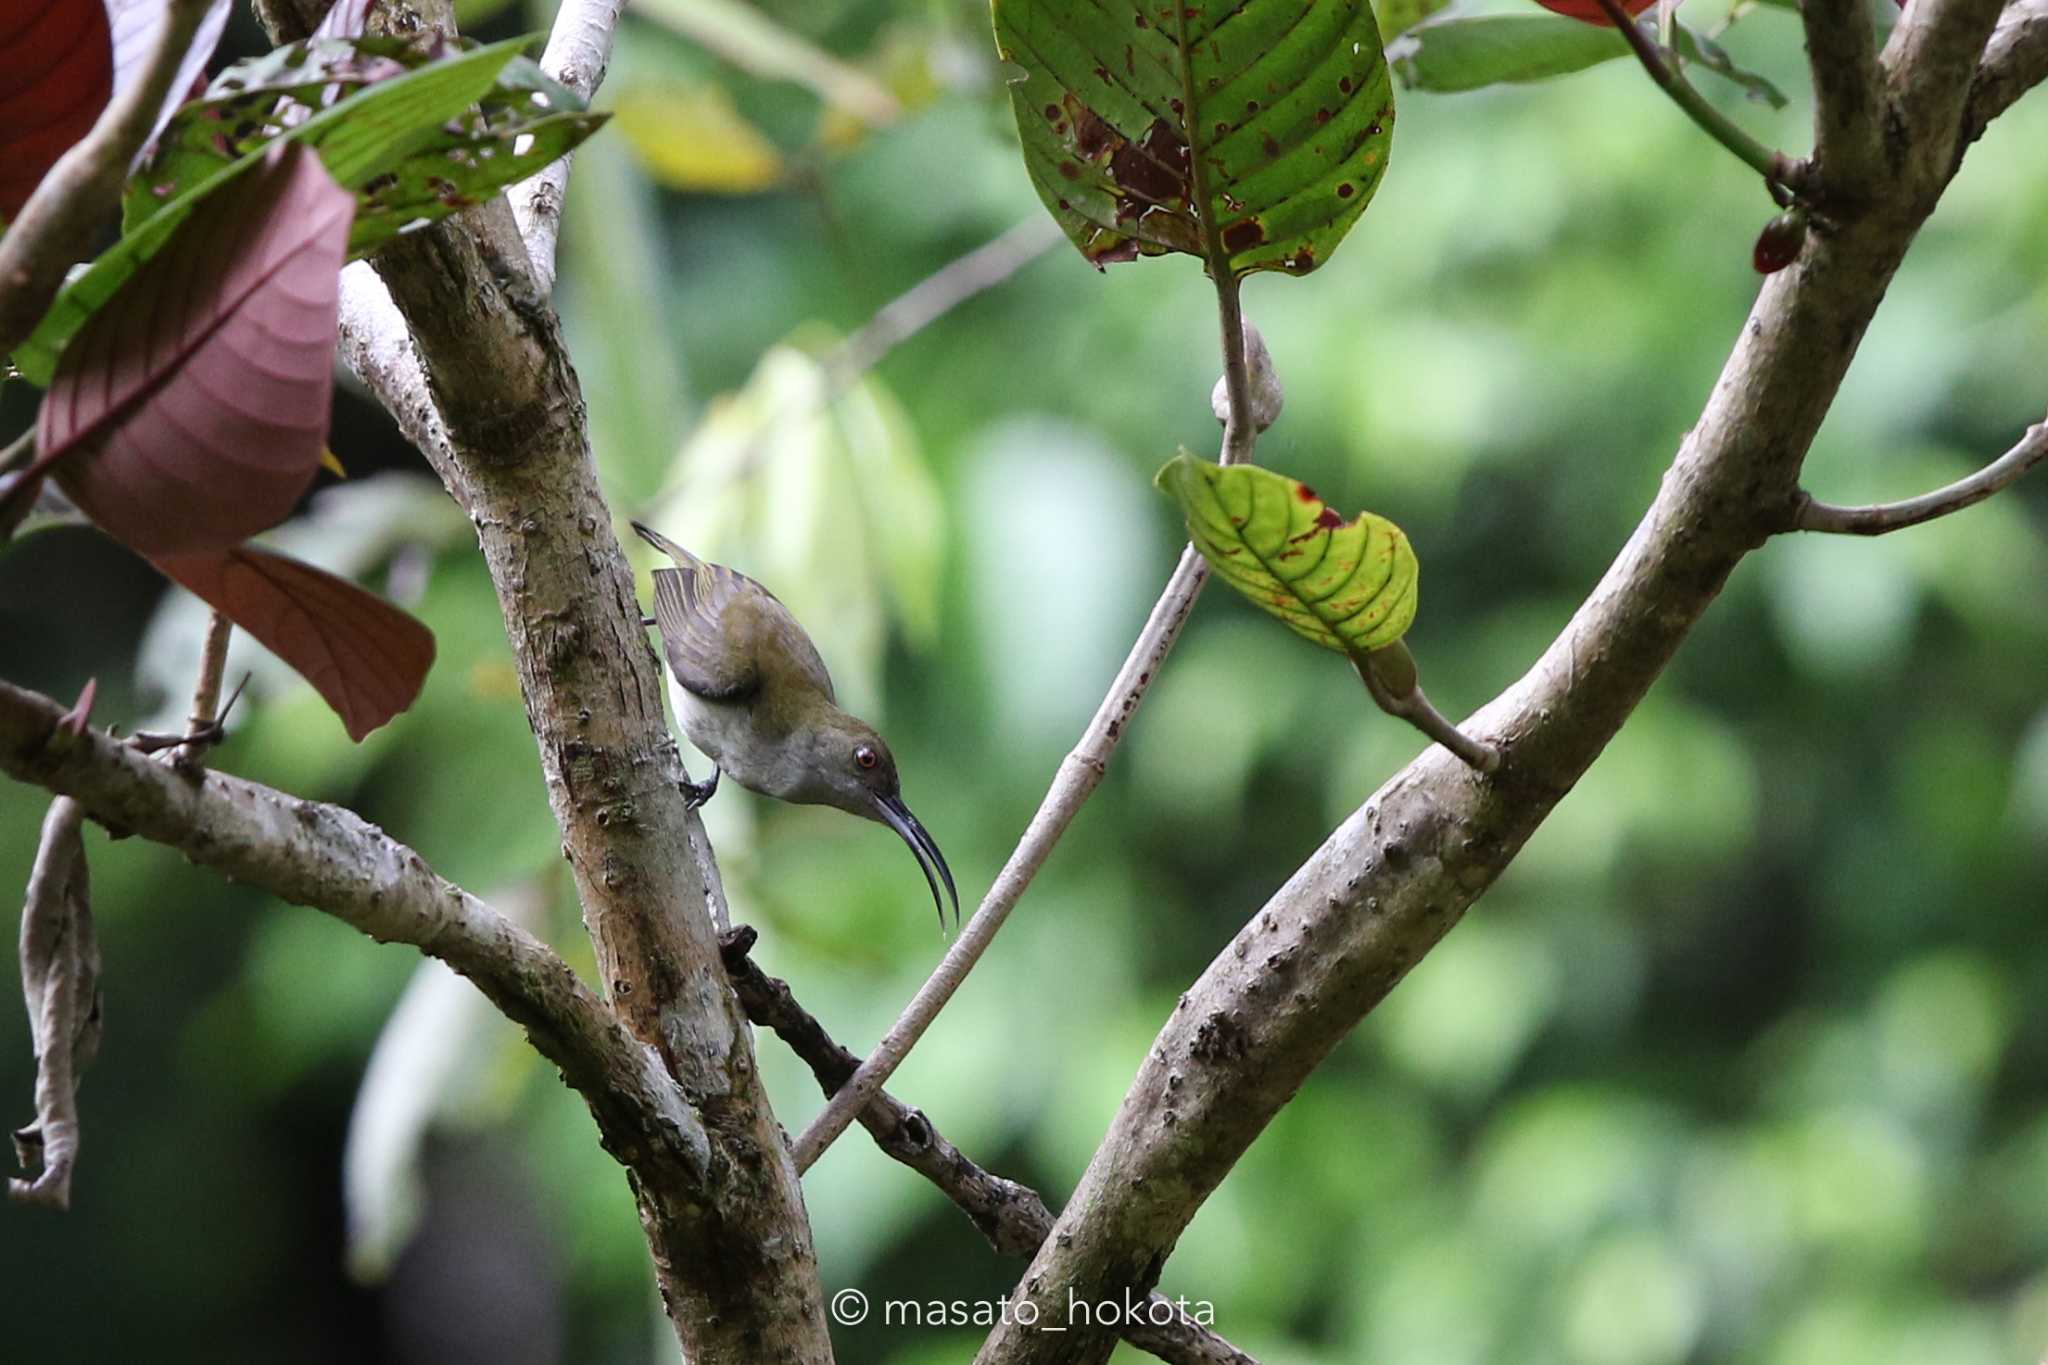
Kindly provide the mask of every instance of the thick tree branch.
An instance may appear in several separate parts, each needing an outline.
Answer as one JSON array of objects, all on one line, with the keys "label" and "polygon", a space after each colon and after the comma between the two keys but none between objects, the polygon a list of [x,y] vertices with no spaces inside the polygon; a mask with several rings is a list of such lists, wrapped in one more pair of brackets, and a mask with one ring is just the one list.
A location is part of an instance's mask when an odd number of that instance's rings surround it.
[{"label": "thick tree branch", "polygon": [[1931,207],[1960,163],[1955,149],[1962,144],[1964,102],[2000,13],[2001,0],[1910,0],[1879,58],[1887,103],[1883,134],[1891,178],[1886,186],[1888,194],[1912,196]]},{"label": "thick tree branch", "polygon": [[130,165],[151,134],[192,40],[212,5],[212,0],[169,0],[158,43],[140,77],[116,93],[90,131],[52,166],[0,241],[0,354],[11,352],[30,334],[58,292],[69,266],[91,255],[93,235],[115,210]]},{"label": "thick tree branch", "polygon": [[[883,1154],[924,1176],[963,1212],[999,1254],[1026,1258],[1035,1252],[1053,1228],[1053,1216],[1037,1191],[983,1169],[946,1140],[924,1114],[881,1090],[857,1116]],[[724,963],[751,1022],[774,1031],[811,1070],[827,1097],[837,1092],[856,1071],[860,1059],[832,1039],[820,1023],[797,1002],[787,983],[766,974],[749,956],[757,935],[744,925],[721,938]],[[1174,1365],[1257,1365],[1256,1361],[1154,1292],[1147,1302],[1147,1315],[1165,1322],[1159,1327],[1148,1321],[1124,1324],[1122,1339]]]},{"label": "thick tree branch", "polygon": [[72,798],[93,820],[179,850],[195,862],[341,920],[380,942],[409,943],[472,980],[507,1016],[523,1026],[536,1047],[589,1103],[608,1148],[624,1163],[653,1165],[703,1182],[711,1153],[703,1130],[651,1049],[638,1042],[551,949],[430,869],[417,854],[345,808],[301,799],[213,770],[188,775],[90,729],[77,736],[58,731],[65,709],[46,697],[0,682],[0,773]]},{"label": "thick tree branch", "polygon": [[976,1358],[985,1365],[1104,1361],[1114,1341],[1096,1327],[1065,1322],[1069,1294],[1088,1301],[1151,1288],[1186,1224],[1247,1147],[1334,1046],[1483,893],[1630,715],[1742,557],[1790,517],[1801,463],[1887,286],[1935,195],[1888,196],[1811,241],[1798,266],[1769,277],[1713,392],[1635,534],[1569,625],[1525,677],[1461,729],[1493,739],[1505,756],[1499,772],[1483,777],[1438,748],[1425,751],[1332,834],[1209,967],[1161,1031],[1074,1195],[1014,1295],[1033,1304],[1040,1328],[998,1325]]},{"label": "thick tree branch", "polygon": [[2001,14],[1986,47],[1968,96],[1956,156],[1959,161],[1968,144],[1980,138],[1990,123],[2028,91],[2048,79],[2048,0],[2012,0]]},{"label": "thick tree branch", "polygon": [[[710,906],[713,873],[701,826],[679,790],[687,775],[665,723],[660,675],[589,447],[581,390],[507,201],[501,196],[433,228],[389,243],[374,262],[413,335],[406,348],[387,329],[364,378],[424,376],[425,388],[378,392],[407,432],[428,437],[421,449],[474,524],[501,606],[550,800],[611,1001],[635,1036],[655,1046],[703,1124],[711,1151],[708,1188],[640,1167],[630,1172],[664,1301],[686,1356],[698,1365],[829,1361],[831,1354],[813,1248],[794,1167],[754,1066],[750,1032],[719,961]],[[446,1],[389,0],[373,20],[392,31],[456,30]],[[310,30],[319,0],[260,0],[275,37],[286,41]]]},{"label": "thick tree branch", "polygon": [[1833,206],[1859,202],[1875,192],[1881,170],[1882,96],[1870,8],[1860,0],[1803,0],[1799,6],[1815,97],[1815,163],[1818,183],[1811,187],[1815,197]]},{"label": "thick tree branch", "polygon": [[2012,484],[2048,456],[2048,422],[2031,426],[2021,440],[1990,465],[1945,487],[1909,500],[1866,506],[1840,506],[1807,499],[1798,506],[1791,530],[1875,536],[1930,521],[1979,503]]},{"label": "thick tree branch", "polygon": [[17,1160],[29,1176],[6,1181],[8,1197],[16,1203],[62,1210],[69,1208],[72,1175],[80,1143],[76,1099],[80,1077],[97,1052],[102,1024],[100,965],[89,892],[89,874],[80,831],[86,814],[76,800],[60,795],[49,806],[24,900],[19,935],[19,962],[36,1058],[36,1121],[12,1134]]}]

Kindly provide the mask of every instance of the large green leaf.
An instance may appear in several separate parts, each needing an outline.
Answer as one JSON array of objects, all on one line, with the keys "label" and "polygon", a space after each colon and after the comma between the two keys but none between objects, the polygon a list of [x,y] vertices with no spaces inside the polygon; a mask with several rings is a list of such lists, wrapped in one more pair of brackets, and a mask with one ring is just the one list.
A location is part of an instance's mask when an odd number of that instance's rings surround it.
[{"label": "large green leaf", "polygon": [[1303,274],[1327,259],[1373,195],[1385,168],[1395,112],[1378,26],[1366,0],[1217,0],[1206,6],[1170,6],[1151,0],[993,0],[999,53],[1022,69],[1010,85],[1027,168],[1042,198],[1083,254],[1098,265],[1146,254],[1186,251],[1236,275],[1270,268]]},{"label": "large green leaf", "polygon": [[[329,174],[346,189],[357,190],[396,159],[435,137],[440,124],[455,117],[489,92],[508,63],[534,40],[530,36],[479,48],[368,87],[317,114],[282,135],[317,147]],[[64,344],[170,237],[201,200],[257,163],[270,143],[264,142],[195,184],[139,224],[66,286],[31,336],[14,354],[15,367],[31,382],[47,386]]]},{"label": "large green leaf", "polygon": [[1255,465],[1224,466],[1198,459],[1184,450],[1160,470],[1155,482],[1181,505],[1191,540],[1223,580],[1311,642],[1359,658],[1397,642],[1412,622],[1417,607],[1418,562],[1404,533],[1393,522],[1366,512],[1348,522],[1305,484]]},{"label": "large green leaf", "polygon": [[[513,56],[474,106],[423,126],[360,187],[348,255],[359,258],[407,228],[425,225],[487,198],[505,185],[525,179],[568,152],[604,122],[574,92],[545,76],[531,59]],[[124,221],[133,227],[165,202],[313,115],[353,97],[365,87],[393,79],[447,57],[443,43],[391,38],[354,38],[302,41],[236,64],[221,72],[201,99],[184,106],[159,138],[155,150],[130,183],[124,203]]]}]

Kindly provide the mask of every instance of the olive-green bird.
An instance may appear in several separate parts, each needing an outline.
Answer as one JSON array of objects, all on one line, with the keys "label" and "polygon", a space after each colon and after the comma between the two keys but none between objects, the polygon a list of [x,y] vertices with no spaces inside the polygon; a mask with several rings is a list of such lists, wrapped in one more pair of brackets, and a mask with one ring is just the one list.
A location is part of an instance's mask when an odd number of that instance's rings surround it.
[{"label": "olive-green bird", "polygon": [[680,691],[678,717],[690,741],[716,764],[711,780],[688,789],[692,806],[707,802],[724,772],[751,791],[793,803],[824,804],[888,825],[909,845],[924,873],[944,925],[946,908],[938,886],[942,877],[958,921],[958,891],[940,848],[903,801],[896,761],[875,729],[837,706],[830,676],[811,639],[785,606],[758,582],[731,569],[704,561],[643,524],[632,522],[635,533],[676,562],[653,572],[656,625]]}]

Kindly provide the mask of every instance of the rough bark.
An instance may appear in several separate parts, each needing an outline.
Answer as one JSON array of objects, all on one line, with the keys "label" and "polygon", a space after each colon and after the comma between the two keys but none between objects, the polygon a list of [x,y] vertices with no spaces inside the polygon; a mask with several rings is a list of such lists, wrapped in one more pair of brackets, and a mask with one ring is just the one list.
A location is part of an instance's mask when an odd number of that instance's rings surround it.
[{"label": "rough bark", "polygon": [[1337,1043],[1485,891],[1633,711],[1744,555],[1796,521],[1800,465],[1895,270],[1949,178],[1965,88],[1997,11],[1987,0],[1916,2],[1885,54],[1881,184],[1838,184],[1850,203],[1868,206],[1815,233],[1797,265],[1768,278],[1698,422],[1679,451],[1651,508],[1589,599],[1529,673],[1464,727],[1502,747],[1502,769],[1484,777],[1433,747],[1386,784],[1297,871],[1203,974],[1159,1034],[1078,1188],[1013,1296],[1035,1310],[1008,1314],[976,1356],[981,1365],[1105,1361],[1115,1341],[1114,1327],[1069,1322],[1069,1301],[1118,1302],[1151,1289],[1182,1230],[1240,1156]]},{"label": "rough bark", "polygon": [[[701,826],[679,792],[687,775],[664,722],[661,678],[587,439],[584,403],[551,306],[540,292],[508,203],[502,198],[388,246],[374,262],[412,333],[438,420],[399,411],[407,432],[439,429],[422,450],[473,523],[499,599],[547,789],[610,1000],[633,1033],[656,1047],[703,1126],[711,1149],[706,1182],[692,1185],[628,1166],[666,1309],[692,1362],[829,1361],[831,1355],[815,1258],[794,1165],[758,1077],[747,1023],[718,960]],[[393,3],[379,9],[378,22],[396,31],[455,27],[447,6]],[[281,40],[303,34],[324,5],[271,0],[265,16]]]}]

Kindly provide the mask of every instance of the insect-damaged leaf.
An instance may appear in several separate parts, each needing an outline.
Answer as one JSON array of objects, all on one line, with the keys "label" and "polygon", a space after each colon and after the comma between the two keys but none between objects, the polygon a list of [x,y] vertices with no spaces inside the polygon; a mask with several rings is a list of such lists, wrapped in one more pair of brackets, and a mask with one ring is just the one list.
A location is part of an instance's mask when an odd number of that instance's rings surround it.
[{"label": "insect-damaged leaf", "polygon": [[113,57],[108,17],[101,0],[55,0],[51,3],[11,6],[0,22],[0,219],[14,220],[42,177],[58,158],[88,131],[112,93]]},{"label": "insect-damaged leaf", "polygon": [[246,545],[226,551],[152,558],[159,570],[225,615],[303,675],[338,714],[351,738],[359,740],[412,704],[434,659],[434,636],[413,617],[351,583],[305,563]]},{"label": "insect-damaged leaf", "polygon": [[1010,86],[1027,169],[1046,204],[1084,255],[1099,265],[1144,254],[1186,251],[1236,275],[1269,268],[1304,273],[1326,260],[1363,210],[1384,172],[1394,118],[1391,86],[1374,15],[1366,0],[1209,0],[1202,4],[1166,5],[1157,0],[993,0],[999,53],[1023,69]]},{"label": "insect-damaged leaf", "polygon": [[[372,174],[356,177],[337,167],[325,136],[310,137],[339,179],[359,196],[349,255],[358,258],[410,226],[425,225],[488,198],[503,186],[525,179],[565,154],[603,123],[607,115],[586,113],[584,100],[521,56],[504,63],[475,107],[446,111],[391,148]],[[146,220],[162,206],[293,127],[365,90],[446,58],[439,36],[427,41],[390,38],[320,39],[293,44],[231,66],[212,81],[202,98],[182,108],[132,181],[124,200],[124,221],[132,227]]]},{"label": "insect-damaged leaf", "polygon": [[[488,92],[504,68],[530,40],[522,37],[460,54],[363,89],[290,129],[282,139],[317,146],[329,172],[344,189],[357,189]],[[271,145],[265,142],[183,192],[141,223],[129,225],[123,238],[65,287],[32,336],[14,353],[15,366],[32,384],[49,385],[62,347],[141,265],[154,255],[205,199],[262,161]]]},{"label": "insect-damaged leaf", "polygon": [[147,555],[224,549],[284,519],[311,482],[326,445],[341,263],[354,201],[301,145],[285,145],[262,168],[200,206],[167,247],[130,280],[69,344],[39,414],[37,468],[47,468],[77,507],[117,538]]},{"label": "insect-damaged leaf", "polygon": [[1160,471],[1155,482],[1182,506],[1191,540],[1223,580],[1302,636],[1321,646],[1360,657],[1398,641],[1412,622],[1417,604],[1418,563],[1405,535],[1393,522],[1366,512],[1347,522],[1305,484],[1254,465],[1215,465],[1183,451]]}]

